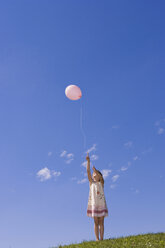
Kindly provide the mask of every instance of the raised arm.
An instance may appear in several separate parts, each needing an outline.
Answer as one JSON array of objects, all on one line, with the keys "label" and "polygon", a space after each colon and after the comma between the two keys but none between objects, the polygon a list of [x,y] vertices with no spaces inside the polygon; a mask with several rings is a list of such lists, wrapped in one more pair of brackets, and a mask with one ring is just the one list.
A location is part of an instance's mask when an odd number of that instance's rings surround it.
[{"label": "raised arm", "polygon": [[90,169],[90,160],[88,152],[87,154],[87,158],[86,156],[87,164],[87,173],[89,181],[91,184],[93,182]]}]

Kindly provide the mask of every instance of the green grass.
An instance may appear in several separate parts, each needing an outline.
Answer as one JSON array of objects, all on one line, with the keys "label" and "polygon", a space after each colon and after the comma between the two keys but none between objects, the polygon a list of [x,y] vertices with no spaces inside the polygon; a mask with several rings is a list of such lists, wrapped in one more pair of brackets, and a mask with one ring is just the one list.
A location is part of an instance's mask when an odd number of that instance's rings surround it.
[{"label": "green grass", "polygon": [[150,233],[137,235],[133,235],[124,237],[120,237],[116,238],[105,239],[102,241],[85,241],[81,243],[77,244],[64,245],[64,246],[58,245],[60,246],[52,247],[53,248],[165,248],[165,233],[161,232],[159,233]]}]

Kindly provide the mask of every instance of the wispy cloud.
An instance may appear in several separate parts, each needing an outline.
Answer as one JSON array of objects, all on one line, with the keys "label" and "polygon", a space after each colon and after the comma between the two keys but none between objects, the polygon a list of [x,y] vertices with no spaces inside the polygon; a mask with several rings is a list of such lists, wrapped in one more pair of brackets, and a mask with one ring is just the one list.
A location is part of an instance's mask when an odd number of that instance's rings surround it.
[{"label": "wispy cloud", "polygon": [[66,163],[69,164],[70,164],[73,159],[74,161],[74,154],[72,153],[70,153],[66,155],[67,158]]},{"label": "wispy cloud", "polygon": [[112,129],[119,129],[120,126],[118,125],[114,125],[113,124]]},{"label": "wispy cloud", "polygon": [[52,152],[48,152],[48,156],[51,156],[52,154]]},{"label": "wispy cloud", "polygon": [[148,153],[152,152],[153,148],[152,150],[152,147],[151,147],[147,149],[142,152],[143,155]]},{"label": "wispy cloud", "polygon": [[87,153],[89,153],[96,150],[96,144],[93,144],[93,146],[89,148],[86,152]]},{"label": "wispy cloud", "polygon": [[131,148],[133,144],[133,142],[131,141],[126,142],[124,145],[126,148]]},{"label": "wispy cloud", "polygon": [[125,171],[129,168],[127,167],[126,167],[122,166],[120,170],[123,171]]},{"label": "wispy cloud", "polygon": [[60,157],[67,159],[64,161],[68,164],[70,164],[72,160],[73,162],[74,158],[74,154],[73,153],[69,153],[65,150],[63,150],[60,155]]},{"label": "wispy cloud", "polygon": [[155,122],[155,126],[159,129],[157,129],[157,133],[160,135],[164,133],[165,131],[165,118],[158,120]]},{"label": "wispy cloud", "polygon": [[116,186],[116,184],[111,184],[110,187],[112,189],[114,189]]},{"label": "wispy cloud", "polygon": [[164,133],[165,129],[163,128],[159,128],[158,131],[159,136],[160,135]]},{"label": "wispy cloud", "polygon": [[127,162],[127,166],[123,166],[119,169],[122,171],[124,171],[128,170],[128,167],[131,166],[132,163],[129,161]]},{"label": "wispy cloud", "polygon": [[84,177],[87,177],[87,172],[82,172],[80,173],[84,175]]},{"label": "wispy cloud", "polygon": [[136,194],[138,194],[140,191],[139,190],[134,188],[134,187],[129,188]]},{"label": "wispy cloud", "polygon": [[98,160],[99,156],[98,158],[98,155],[92,155],[91,158],[92,161]]},{"label": "wispy cloud", "polygon": [[106,179],[112,171],[113,170],[104,169],[102,170],[101,171],[101,172],[103,176],[104,179]]},{"label": "wispy cloud", "polygon": [[157,126],[164,125],[165,121],[165,118],[162,118],[162,119],[155,121],[154,125]]},{"label": "wispy cloud", "polygon": [[65,157],[67,153],[67,151],[65,150],[63,150],[60,155],[60,157]]},{"label": "wispy cloud", "polygon": [[113,183],[114,182],[118,180],[117,179],[121,176],[117,175],[114,175],[112,178]]},{"label": "wispy cloud", "polygon": [[51,171],[46,167],[42,169],[37,172],[37,176],[41,182],[44,181],[45,181],[49,180],[52,176],[57,177],[61,175],[61,172]]},{"label": "wispy cloud", "polygon": [[87,182],[88,180],[89,179],[85,178],[81,180],[78,180],[77,182],[78,184],[82,184]]},{"label": "wispy cloud", "polygon": [[65,161],[68,165],[69,164],[75,159],[72,158]]},{"label": "wispy cloud", "polygon": [[139,159],[139,158],[140,157],[136,156],[134,157],[133,158],[134,162],[135,161]]},{"label": "wispy cloud", "polygon": [[87,166],[87,161],[84,161],[81,165],[86,168]]},{"label": "wispy cloud", "polygon": [[61,175],[61,172],[52,171],[52,175],[55,177],[57,177]]},{"label": "wispy cloud", "polygon": [[68,159],[70,159],[74,157],[74,154],[73,153],[69,153],[66,155]]}]

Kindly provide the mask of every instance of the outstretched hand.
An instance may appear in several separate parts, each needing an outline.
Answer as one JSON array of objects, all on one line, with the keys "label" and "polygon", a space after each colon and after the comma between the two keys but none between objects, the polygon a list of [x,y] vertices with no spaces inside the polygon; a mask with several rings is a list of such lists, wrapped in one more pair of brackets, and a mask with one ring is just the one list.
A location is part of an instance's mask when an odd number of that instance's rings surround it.
[{"label": "outstretched hand", "polygon": [[86,160],[89,161],[90,161],[89,154],[90,153],[87,153]]}]

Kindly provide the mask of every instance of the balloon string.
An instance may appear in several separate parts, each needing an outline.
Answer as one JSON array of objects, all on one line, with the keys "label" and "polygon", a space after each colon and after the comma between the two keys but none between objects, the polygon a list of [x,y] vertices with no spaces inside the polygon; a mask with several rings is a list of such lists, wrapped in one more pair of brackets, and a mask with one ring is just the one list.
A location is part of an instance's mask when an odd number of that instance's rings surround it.
[{"label": "balloon string", "polygon": [[80,127],[83,137],[84,149],[85,151],[86,145],[86,136],[85,132],[83,128],[83,111],[82,104],[81,102],[80,115]]}]

